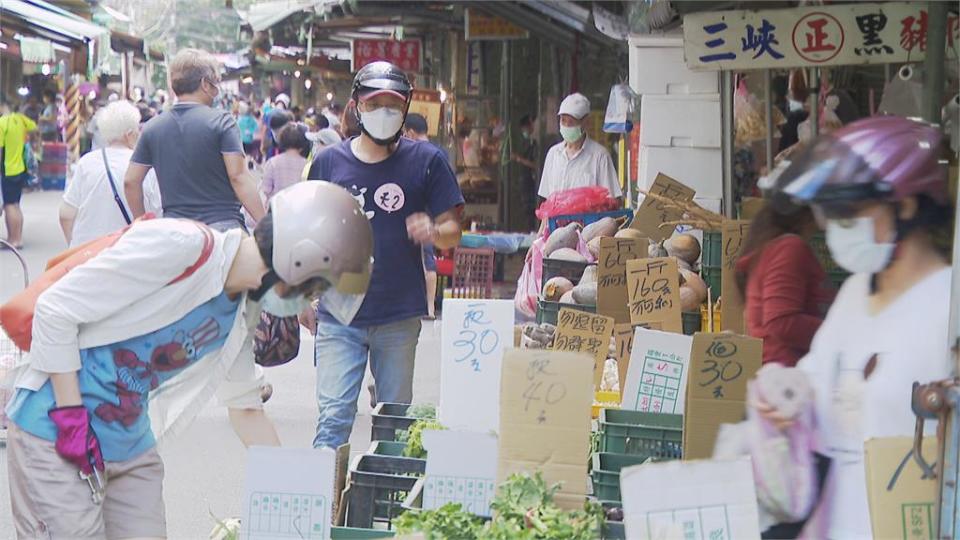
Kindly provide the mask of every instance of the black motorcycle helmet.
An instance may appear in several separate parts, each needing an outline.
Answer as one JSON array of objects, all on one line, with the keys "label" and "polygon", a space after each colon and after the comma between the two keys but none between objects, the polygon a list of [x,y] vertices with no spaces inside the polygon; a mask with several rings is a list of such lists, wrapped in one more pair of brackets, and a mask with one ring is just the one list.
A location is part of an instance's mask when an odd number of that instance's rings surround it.
[{"label": "black motorcycle helmet", "polygon": [[367,98],[380,93],[390,93],[395,94],[405,100],[404,119],[405,120],[412,96],[412,86],[404,71],[392,63],[384,61],[376,61],[364,66],[357,72],[353,84],[351,97],[358,107],[355,109],[360,130],[380,145],[387,145],[395,143],[400,137],[402,133],[402,127],[390,139],[379,139],[370,134],[364,126],[360,115],[359,106],[361,97]]}]

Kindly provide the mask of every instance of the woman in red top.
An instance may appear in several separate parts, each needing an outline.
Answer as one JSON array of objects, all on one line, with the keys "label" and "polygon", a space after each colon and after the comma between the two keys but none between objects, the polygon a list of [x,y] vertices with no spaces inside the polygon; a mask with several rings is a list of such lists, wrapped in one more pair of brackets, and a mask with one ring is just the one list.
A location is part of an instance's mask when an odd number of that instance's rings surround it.
[{"label": "woman in red top", "polygon": [[830,297],[823,288],[827,276],[807,242],[818,228],[810,209],[779,200],[774,204],[769,201],[754,219],[748,233],[742,256],[736,266],[736,279],[741,294],[745,299],[745,322],[749,336],[763,339],[763,363],[776,362],[793,367],[809,350],[812,339],[823,320],[824,305]]}]

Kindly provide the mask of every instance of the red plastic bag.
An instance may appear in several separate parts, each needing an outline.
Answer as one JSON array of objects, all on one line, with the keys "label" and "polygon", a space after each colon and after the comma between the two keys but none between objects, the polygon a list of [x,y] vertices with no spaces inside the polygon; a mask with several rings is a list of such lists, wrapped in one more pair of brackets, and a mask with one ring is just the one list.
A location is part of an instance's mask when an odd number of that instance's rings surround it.
[{"label": "red plastic bag", "polygon": [[541,220],[560,215],[588,213],[615,210],[619,206],[616,199],[610,196],[608,188],[597,186],[589,186],[554,192],[536,211],[536,216]]}]

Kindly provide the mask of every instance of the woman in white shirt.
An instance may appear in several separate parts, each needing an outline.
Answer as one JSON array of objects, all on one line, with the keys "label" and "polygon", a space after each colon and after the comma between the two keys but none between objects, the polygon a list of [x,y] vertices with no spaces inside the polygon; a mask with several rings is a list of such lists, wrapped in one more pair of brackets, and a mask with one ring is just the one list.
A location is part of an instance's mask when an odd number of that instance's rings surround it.
[{"label": "woman in white shirt", "polygon": [[[128,101],[115,101],[103,108],[95,117],[98,129],[106,145],[103,149],[93,150],[82,157],[76,164],[73,175],[65,191],[59,213],[61,227],[68,245],[72,247],[113,232],[127,225],[131,215],[124,196],[123,179],[138,138],[141,116],[139,110]],[[155,175],[150,171],[144,185],[144,205],[147,211],[160,216],[162,211],[159,189]]]},{"label": "woman in white shirt", "polygon": [[[915,418],[911,409],[911,389],[913,381],[930,382],[951,376],[950,358],[947,345],[951,275],[946,249],[938,244],[940,231],[950,227],[952,214],[947,197],[946,169],[938,162],[941,134],[934,126],[899,117],[874,117],[855,122],[818,140],[787,166],[775,181],[779,192],[810,205],[825,226],[828,246],[837,263],[854,274],[844,284],[814,340],[810,351],[796,366],[807,374],[814,388],[819,452],[831,459],[831,468],[816,520],[824,530],[813,531],[813,537],[848,540],[872,537],[865,479],[864,442],[873,437],[914,436]],[[760,413],[782,426],[789,422],[767,403],[755,403]]]}]

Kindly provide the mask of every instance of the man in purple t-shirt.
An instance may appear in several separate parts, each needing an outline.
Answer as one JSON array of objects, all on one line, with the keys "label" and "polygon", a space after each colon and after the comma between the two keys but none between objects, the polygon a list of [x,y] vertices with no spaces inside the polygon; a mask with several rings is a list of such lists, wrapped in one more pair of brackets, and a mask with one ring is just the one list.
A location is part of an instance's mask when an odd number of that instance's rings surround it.
[{"label": "man in purple t-shirt", "polygon": [[421,249],[426,244],[443,250],[458,245],[461,234],[459,216],[464,201],[453,172],[441,150],[429,143],[400,138],[413,89],[403,71],[388,62],[375,62],[363,67],[355,76],[352,97],[357,106],[361,135],[333,146],[317,156],[310,169],[309,179],[331,181],[351,191],[370,221],[374,232],[374,266],[370,286],[359,312],[349,327],[341,324],[323,310],[317,311],[315,355],[318,373],[317,396],[320,411],[314,447],[336,447],[348,441],[356,412],[356,406],[368,357],[379,401],[411,403],[415,352],[421,328],[420,318],[427,313]]}]

